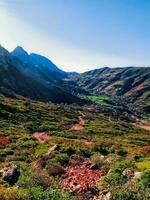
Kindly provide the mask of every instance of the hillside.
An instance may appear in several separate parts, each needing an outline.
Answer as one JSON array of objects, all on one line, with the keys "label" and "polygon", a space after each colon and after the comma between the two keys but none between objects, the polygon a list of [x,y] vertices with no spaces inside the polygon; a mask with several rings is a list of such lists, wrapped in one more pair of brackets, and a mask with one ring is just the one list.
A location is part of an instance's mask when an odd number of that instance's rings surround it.
[{"label": "hillside", "polygon": [[15,57],[5,49],[2,47],[0,47],[0,92],[6,95],[9,95],[14,93],[18,94],[34,99],[45,101],[50,101],[58,103],[82,103],[82,100],[74,96],[68,92],[67,91],[63,86],[63,82],[62,77],[64,77],[64,74],[62,74],[58,73],[50,68],[41,66],[34,65],[31,63],[26,63]]},{"label": "hillside", "polygon": [[92,110],[92,107],[78,107],[33,101],[17,95],[16,99],[0,96],[0,191],[0,199],[5,200],[12,200],[43,199],[47,200],[51,199],[58,200],[97,200],[109,196],[110,200],[119,200],[122,196],[128,199],[145,200],[149,200],[149,171],[149,157],[150,149],[149,132],[130,123],[123,122],[109,116],[98,110]]},{"label": "hillside", "polygon": [[134,67],[116,68],[112,68],[104,67],[106,68],[102,68],[90,71],[80,74],[72,76],[70,76],[71,81],[73,81],[79,86],[75,88],[79,88],[84,90],[90,94],[95,95],[103,95],[115,97],[124,97],[124,98],[132,108],[142,109],[148,113],[150,112],[150,67]]}]

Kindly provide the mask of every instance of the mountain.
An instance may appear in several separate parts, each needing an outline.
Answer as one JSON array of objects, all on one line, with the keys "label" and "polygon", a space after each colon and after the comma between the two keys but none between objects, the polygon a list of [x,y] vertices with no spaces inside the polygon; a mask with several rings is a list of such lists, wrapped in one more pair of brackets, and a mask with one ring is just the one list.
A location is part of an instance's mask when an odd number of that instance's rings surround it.
[{"label": "mountain", "polygon": [[24,65],[21,69],[22,72],[33,79],[37,80],[41,82],[46,86],[50,83],[53,82],[54,84],[58,84],[59,81],[60,83],[60,79],[64,78],[67,74],[67,73],[61,70],[49,60],[46,58],[40,55],[33,53],[29,55],[22,47],[16,47],[11,53],[11,55],[21,61],[25,66],[24,68]]},{"label": "mountain", "polygon": [[78,86],[79,88],[84,90],[90,94],[97,95],[104,95],[120,97],[122,96],[129,101],[127,102],[135,105],[144,109],[148,112],[150,111],[150,67],[135,67],[113,68],[105,67],[99,69],[93,70],[73,76],[69,77],[71,81],[75,82]]},{"label": "mountain", "polygon": [[19,59],[24,63],[29,64],[36,66],[36,67],[41,69],[42,67],[42,70],[47,70],[51,71],[56,72],[61,75],[63,75],[63,76],[67,74],[67,73],[58,68],[54,63],[47,58],[46,57],[33,53],[29,54],[21,47],[19,46],[15,48],[11,53],[11,54]]},{"label": "mountain", "polygon": [[[11,53],[9,53],[6,49],[1,46],[0,47],[0,92],[6,95],[10,95],[10,94],[14,93],[27,97],[38,100],[46,101],[50,101],[58,103],[82,103],[82,100],[74,96],[68,92],[66,90],[63,86],[62,81],[63,83],[62,77],[64,77],[64,75],[60,75],[60,73],[55,72],[45,68],[42,68],[40,65],[36,70],[36,66],[32,64],[25,62],[23,62]],[[25,51],[21,50],[22,54],[22,59],[25,58],[25,53],[27,57],[27,53]]]}]

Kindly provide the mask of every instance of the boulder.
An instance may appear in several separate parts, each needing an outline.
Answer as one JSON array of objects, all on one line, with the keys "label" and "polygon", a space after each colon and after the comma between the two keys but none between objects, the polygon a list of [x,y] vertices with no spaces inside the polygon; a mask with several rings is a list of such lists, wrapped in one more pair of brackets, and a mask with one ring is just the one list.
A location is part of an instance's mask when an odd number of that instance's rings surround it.
[{"label": "boulder", "polygon": [[4,168],[0,170],[0,176],[3,180],[7,182],[11,185],[14,185],[17,181],[19,177],[20,173],[20,171],[18,167],[19,166],[14,165],[13,166],[7,167]]},{"label": "boulder", "polygon": [[129,179],[133,177],[134,177],[134,170],[129,168],[127,168],[121,173]]}]

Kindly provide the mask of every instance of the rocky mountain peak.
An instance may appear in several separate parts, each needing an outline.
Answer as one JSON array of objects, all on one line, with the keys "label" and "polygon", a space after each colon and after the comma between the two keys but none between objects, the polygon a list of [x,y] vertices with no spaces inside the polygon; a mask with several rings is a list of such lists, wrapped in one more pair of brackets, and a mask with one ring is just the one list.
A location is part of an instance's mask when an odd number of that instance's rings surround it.
[{"label": "rocky mountain peak", "polygon": [[9,53],[4,47],[0,45],[0,56],[5,56],[9,54]]}]

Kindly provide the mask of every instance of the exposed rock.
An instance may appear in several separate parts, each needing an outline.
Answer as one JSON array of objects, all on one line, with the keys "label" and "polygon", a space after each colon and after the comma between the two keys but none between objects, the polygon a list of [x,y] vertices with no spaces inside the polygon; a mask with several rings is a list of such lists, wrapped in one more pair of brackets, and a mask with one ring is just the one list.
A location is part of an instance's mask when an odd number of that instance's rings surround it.
[{"label": "exposed rock", "polygon": [[90,169],[95,170],[99,169],[99,165],[96,163],[92,164],[91,163]]},{"label": "exposed rock", "polygon": [[17,182],[18,179],[20,174],[20,170],[19,170],[18,166],[14,165],[13,166],[7,167],[4,168],[0,170],[0,176],[3,180],[7,182],[11,185],[12,185]]},{"label": "exposed rock", "polygon": [[134,170],[129,168],[126,169],[121,173],[129,179],[133,177],[134,177]]},{"label": "exposed rock", "polygon": [[133,179],[138,179],[142,176],[142,172],[134,172],[134,176]]}]

